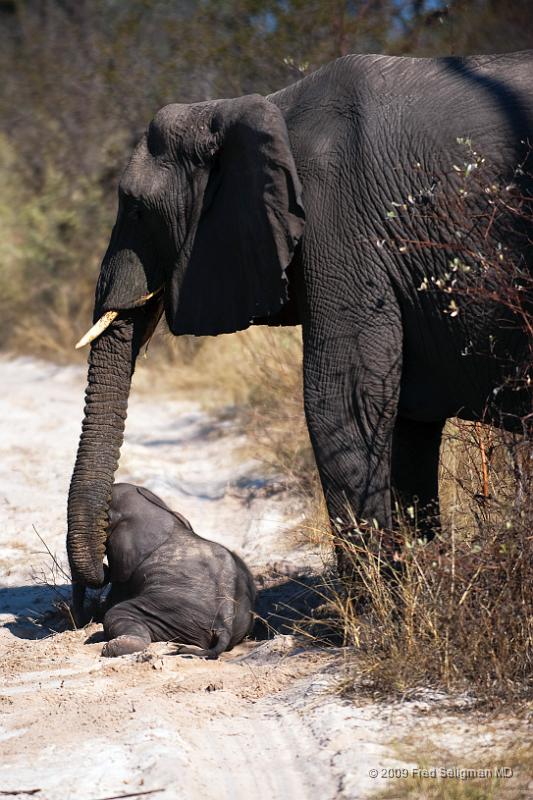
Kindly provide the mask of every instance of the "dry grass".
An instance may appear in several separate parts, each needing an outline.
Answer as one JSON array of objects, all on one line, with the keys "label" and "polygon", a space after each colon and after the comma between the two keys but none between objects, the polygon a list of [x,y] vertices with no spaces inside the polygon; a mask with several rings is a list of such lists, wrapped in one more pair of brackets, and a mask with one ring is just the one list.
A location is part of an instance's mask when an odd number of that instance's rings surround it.
[{"label": "dry grass", "polygon": [[533,779],[533,750],[530,744],[518,744],[514,741],[506,747],[495,745],[490,748],[490,752],[458,754],[432,742],[422,746],[418,736],[410,746],[402,743],[399,754],[402,761],[414,765],[398,772],[403,776],[391,778],[386,788],[373,795],[378,800],[527,800],[531,795],[531,783]]},{"label": "dry grass", "polygon": [[62,590],[63,584],[69,584],[71,580],[70,576],[62,566],[55,553],[50,548],[35,526],[33,526],[33,530],[43,548],[42,554],[47,557],[47,565],[31,575],[33,582],[36,586],[45,587],[50,593],[52,597],[52,607],[43,613],[35,611],[35,616],[29,619],[35,627],[49,631],[49,636],[67,629],[75,629],[76,627],[69,603],[67,598]]},{"label": "dry grass", "polygon": [[308,500],[316,496],[318,488],[318,477],[303,412],[302,361],[301,329],[277,329],[257,329],[254,338],[247,341],[247,363],[243,364],[249,377],[248,408],[246,414],[246,431],[256,453],[265,465],[285,476],[288,487],[298,492]]},{"label": "dry grass", "polygon": [[[533,448],[528,440],[485,426],[453,420],[447,424],[441,454],[440,489],[442,508],[442,529],[430,544],[417,538],[416,521],[405,514],[393,544],[385,532],[354,525],[355,533],[349,541],[331,533],[324,504],[312,470],[299,465],[293,472],[294,485],[307,499],[309,514],[300,534],[322,549],[325,567],[323,581],[314,587],[313,614],[295,624],[293,629],[312,644],[333,642],[345,644],[347,673],[343,681],[344,689],[363,688],[383,696],[404,696],[422,686],[456,693],[467,691],[487,706],[531,699],[533,667],[533,587],[530,574],[533,563],[533,503],[530,491]],[[310,444],[304,432],[299,395],[289,393],[297,390],[296,381],[275,349],[270,360],[263,361],[257,377],[267,370],[271,381],[258,387],[249,417],[263,458],[283,471],[286,453],[298,453]],[[333,550],[340,547],[352,571],[352,581],[344,587],[335,576]],[[392,553],[399,540],[402,544],[391,569]],[[288,395],[292,401],[285,406],[283,399]],[[293,609],[286,608],[286,615],[289,620]]]},{"label": "dry grass", "polygon": [[250,335],[249,331],[228,336],[210,337],[173,337],[161,323],[148,346],[138,358],[134,380],[135,390],[201,403],[209,411],[215,412],[228,405],[239,406],[247,402],[248,390],[246,376],[240,367],[245,351],[245,341]]},{"label": "dry grass", "polygon": [[[299,625],[299,632],[314,642],[331,640],[333,631],[345,646],[347,671],[342,685],[344,689],[363,688],[381,696],[405,696],[420,687],[456,692],[468,691],[487,706],[531,699],[533,667],[533,586],[530,578],[533,561],[533,507],[529,493],[518,498],[514,476],[522,473],[522,483],[530,487],[523,471],[530,466],[531,445],[500,432],[483,430],[482,435],[492,439],[483,459],[479,446],[480,427],[453,421],[449,427],[441,472],[441,487],[446,503],[443,528],[430,544],[418,539],[415,521],[406,514],[393,538],[382,531],[355,524],[350,538],[341,538],[330,530],[324,510],[309,529],[312,538],[321,540],[325,555],[339,548],[351,573],[351,579],[340,583],[329,568],[320,589],[322,611]],[[483,495],[483,463],[488,455],[488,479],[493,495]],[[450,474],[450,464],[455,464],[455,474]]]}]

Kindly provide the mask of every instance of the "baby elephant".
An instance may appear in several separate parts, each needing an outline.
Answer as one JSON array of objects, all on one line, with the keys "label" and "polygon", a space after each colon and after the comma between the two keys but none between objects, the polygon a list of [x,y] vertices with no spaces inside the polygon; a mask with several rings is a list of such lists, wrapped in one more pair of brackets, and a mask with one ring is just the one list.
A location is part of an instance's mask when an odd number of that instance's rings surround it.
[{"label": "baby elephant", "polygon": [[[213,659],[242,640],[251,629],[255,590],[252,576],[242,560],[223,546],[198,536],[184,517],[173,511],[160,499],[147,489],[129,484],[114,484],[109,516],[109,534],[106,547],[109,567],[109,579],[112,583],[103,624],[108,641],[103,648],[102,656],[116,656],[142,650],[152,641],[176,641],[180,646],[177,653],[189,653]],[[194,644],[199,650],[185,646]]]}]

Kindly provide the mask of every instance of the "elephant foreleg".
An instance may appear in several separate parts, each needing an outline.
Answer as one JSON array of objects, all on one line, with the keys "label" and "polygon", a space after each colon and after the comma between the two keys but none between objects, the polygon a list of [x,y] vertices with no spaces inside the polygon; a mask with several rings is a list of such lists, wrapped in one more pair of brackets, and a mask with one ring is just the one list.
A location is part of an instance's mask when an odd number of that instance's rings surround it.
[{"label": "elephant foreleg", "polygon": [[[399,397],[402,357],[402,331],[400,314],[393,297],[379,297],[379,310],[371,309],[364,325],[360,306],[352,312],[343,304],[337,304],[335,317],[322,321],[322,325],[312,322],[304,333],[304,363],[306,416],[316,460],[330,516],[335,526],[348,530],[354,521],[369,528],[375,525],[386,530],[392,529],[390,490],[391,447]],[[339,566],[343,569],[342,543],[338,551]]]},{"label": "elephant foreleg", "polygon": [[105,615],[103,622],[104,631],[108,641],[102,649],[102,656],[111,657],[142,651],[151,643],[150,631],[143,623],[138,620],[138,612],[130,601],[124,601],[112,607]]}]

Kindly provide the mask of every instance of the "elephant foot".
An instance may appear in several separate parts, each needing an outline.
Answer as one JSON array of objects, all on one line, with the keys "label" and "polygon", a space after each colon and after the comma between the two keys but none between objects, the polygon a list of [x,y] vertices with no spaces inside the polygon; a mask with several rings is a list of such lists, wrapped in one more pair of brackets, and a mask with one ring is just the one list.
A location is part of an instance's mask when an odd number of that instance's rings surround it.
[{"label": "elephant foot", "polygon": [[137,652],[144,650],[150,643],[140,637],[132,635],[121,635],[107,642],[103,647],[101,653],[102,657],[114,657]]}]

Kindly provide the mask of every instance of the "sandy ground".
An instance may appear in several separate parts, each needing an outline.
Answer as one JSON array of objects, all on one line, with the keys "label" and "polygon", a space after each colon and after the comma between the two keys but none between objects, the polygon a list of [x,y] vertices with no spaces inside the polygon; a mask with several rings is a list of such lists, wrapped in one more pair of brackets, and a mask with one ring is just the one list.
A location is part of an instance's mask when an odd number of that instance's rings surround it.
[{"label": "sandy ground", "polygon": [[[301,587],[323,569],[320,554],[291,533],[303,510],[281,490],[279,482],[263,475],[258,464],[241,456],[244,442],[229,414],[215,420],[194,405],[133,393],[118,479],[144,484],[189,518],[197,532],[231,547],[245,559],[258,579],[260,609],[282,632],[269,639],[248,640],[216,662],[174,656],[171,644],[154,644],[144,655],[101,659],[101,626],[94,624],[81,631],[53,632],[55,618],[49,614],[59,594],[67,598],[70,589],[37,536],[37,531],[65,569],[65,498],[78,440],[83,401],[84,370],[21,359],[0,361],[0,448],[0,795],[34,796],[44,800],[93,800],[142,793],[150,797],[249,800],[366,798],[384,789],[388,781],[407,788],[403,774],[392,779],[384,770],[398,768],[409,772],[420,765],[442,767],[445,747],[448,768],[487,768],[506,764],[506,748],[527,734],[523,722],[507,720],[497,723],[450,711],[443,698],[433,696],[393,705],[341,697],[335,690],[343,666],[340,650],[305,648],[277,622],[273,610],[280,597],[295,606],[313,602]],[[288,576],[277,588],[272,586],[272,573]]]}]

